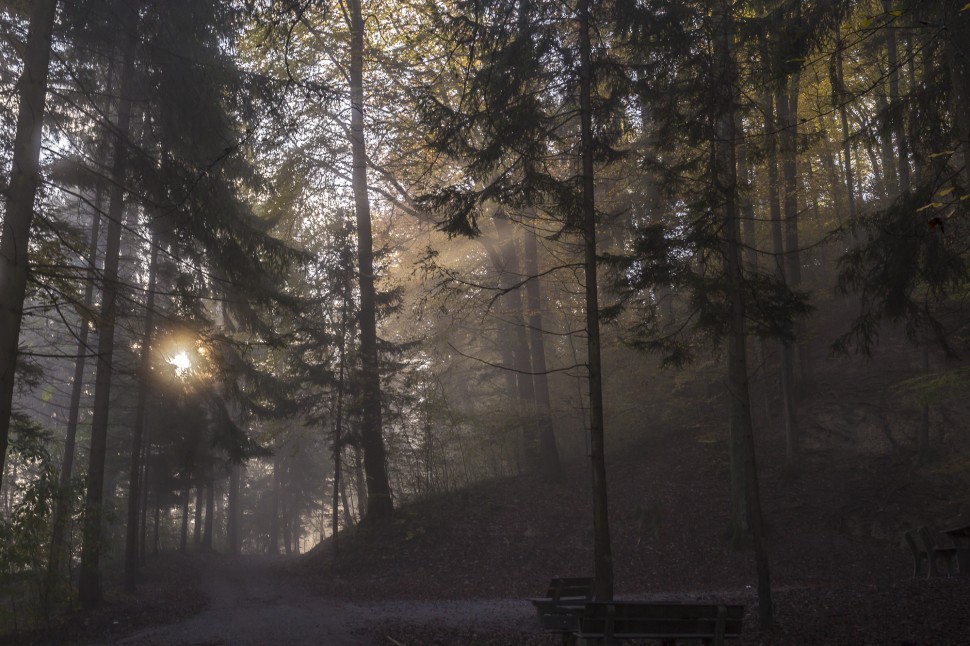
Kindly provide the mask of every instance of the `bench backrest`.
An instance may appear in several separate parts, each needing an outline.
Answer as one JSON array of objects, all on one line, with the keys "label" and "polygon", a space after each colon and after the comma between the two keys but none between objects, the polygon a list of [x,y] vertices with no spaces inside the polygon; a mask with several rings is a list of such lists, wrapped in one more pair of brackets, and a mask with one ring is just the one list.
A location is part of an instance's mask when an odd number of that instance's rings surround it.
[{"label": "bench backrest", "polygon": [[936,548],[940,547],[940,542],[934,537],[934,533],[926,526],[922,526],[917,529],[917,534],[922,543],[923,548],[927,551],[930,551]]},{"label": "bench backrest", "polygon": [[550,582],[548,591],[546,597],[555,605],[563,602],[570,603],[586,602],[592,599],[593,589],[593,579],[589,577],[565,577],[563,578],[553,578]]},{"label": "bench backrest", "polygon": [[648,638],[714,638],[718,644],[725,638],[736,638],[741,634],[744,609],[744,605],[659,603],[641,602],[592,602],[587,604],[579,618],[580,634],[585,637],[604,638],[609,644],[613,637]]},{"label": "bench backrest", "polygon": [[581,608],[592,598],[593,590],[593,579],[588,577],[572,577],[570,578],[553,578],[550,582],[546,598],[530,600],[536,609],[540,621],[545,632],[570,633],[578,629],[577,609]]}]

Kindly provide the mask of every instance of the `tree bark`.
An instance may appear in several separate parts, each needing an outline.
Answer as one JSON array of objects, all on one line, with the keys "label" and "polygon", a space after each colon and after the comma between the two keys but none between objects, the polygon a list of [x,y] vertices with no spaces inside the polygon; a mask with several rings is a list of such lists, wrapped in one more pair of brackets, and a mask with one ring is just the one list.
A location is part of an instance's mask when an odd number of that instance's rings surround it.
[{"label": "tree bark", "polygon": [[801,284],[801,271],[798,232],[798,180],[797,154],[798,132],[798,104],[800,73],[796,72],[779,87],[776,93],[776,100],[781,147],[784,196],[783,202],[785,229],[785,262],[787,283],[794,288]]},{"label": "tree bark", "polygon": [[335,405],[333,447],[333,474],[332,509],[332,541],[334,558],[339,554],[338,536],[339,532],[339,497],[341,482],[341,474],[343,443],[343,403],[345,392],[346,366],[346,337],[348,330],[348,310],[351,304],[351,295],[349,280],[344,280],[343,285],[341,307],[341,317],[338,344],[339,363],[338,368],[338,379]]},{"label": "tree bark", "polygon": [[210,552],[213,550],[215,506],[214,504],[215,486],[215,480],[210,474],[205,480],[205,517],[203,533],[201,545],[201,549]]},{"label": "tree bark", "polygon": [[290,555],[292,550],[291,503],[289,487],[285,485],[281,492],[281,504],[282,542],[285,555]]},{"label": "tree bark", "polygon": [[376,326],[376,302],[371,213],[368,193],[367,162],[365,139],[363,69],[365,24],[360,0],[348,0],[351,59],[349,69],[351,104],[352,187],[354,195],[357,229],[360,305],[360,346],[362,369],[362,394],[361,445],[364,452],[364,466],[367,488],[367,508],[364,517],[371,520],[385,519],[393,513],[393,506],[386,465],[386,457],[382,426],[381,391]]},{"label": "tree bark", "polygon": [[580,0],[578,7],[579,25],[580,123],[581,131],[583,234],[588,376],[590,416],[590,447],[593,499],[594,543],[594,595],[597,601],[612,601],[614,587],[613,560],[608,513],[605,456],[604,426],[597,276],[596,225],[592,115],[592,76],[590,26],[591,5],[594,0]]},{"label": "tree bark", "polygon": [[183,554],[187,552],[188,532],[189,506],[190,488],[187,483],[182,493],[181,500],[181,518],[180,541],[179,551]]},{"label": "tree bark", "polygon": [[233,556],[238,556],[241,551],[240,518],[241,514],[240,506],[241,502],[240,497],[240,490],[241,472],[244,467],[240,464],[233,464],[230,468],[230,474],[228,504],[228,516],[227,539],[229,553]]},{"label": "tree bark", "polygon": [[[770,107],[766,119],[772,120],[766,126],[771,129],[777,128],[781,133],[781,147],[784,184],[784,233],[782,227],[782,211],[778,202],[777,183],[774,191],[768,189],[771,202],[773,252],[776,259],[776,277],[787,285],[795,285],[789,273],[799,268],[797,241],[797,203],[796,182],[797,168],[794,149],[797,141],[797,132],[791,122],[791,103],[786,80],[775,94],[777,110],[776,119],[772,119]],[[796,469],[798,452],[797,447],[798,429],[794,373],[794,348],[792,343],[782,341],[779,348],[780,368],[780,383],[786,445],[786,466],[791,473]],[[769,135],[768,144],[769,182],[771,178],[773,165],[775,181],[777,182],[777,161],[771,162],[776,155],[775,138]],[[747,474],[739,476],[747,481]]]},{"label": "tree bark", "polygon": [[367,493],[363,458],[360,446],[354,446],[354,455],[355,461],[354,465],[355,471],[355,480],[354,484],[357,522],[361,521],[366,512],[368,492]]},{"label": "tree bark", "polygon": [[970,57],[966,48],[970,42],[970,11],[963,11],[958,3],[948,3],[944,21],[947,26],[945,48],[946,60],[950,73],[950,83],[952,90],[950,109],[952,115],[959,158],[962,162],[966,182],[970,187]]},{"label": "tree bark", "polygon": [[747,154],[747,146],[743,144],[738,148],[738,166],[740,177],[739,198],[743,232],[743,240],[745,264],[748,271],[758,271],[758,254],[755,221],[754,206],[751,197],[750,179],[751,170]]},{"label": "tree bark", "polygon": [[826,129],[820,128],[823,150],[818,155],[829,186],[829,191],[833,201],[836,222],[839,226],[843,225],[845,220],[844,185],[836,167],[836,160],[838,153],[832,153],[832,142]]},{"label": "tree bark", "polygon": [[[90,322],[84,317],[78,333],[77,356],[75,363],[64,451],[59,480],[59,491],[55,501],[46,585],[46,593],[50,596],[57,579],[61,574],[62,559],[69,559],[65,537],[67,521],[72,511],[71,481],[76,450],[76,440],[80,411],[80,405],[83,389],[90,328]],[[99,181],[96,191],[88,252],[88,269],[91,279],[86,283],[83,303],[85,311],[91,311],[93,304],[93,292],[96,270],[96,260],[101,218],[101,211],[103,207],[103,186]]]},{"label": "tree bark", "polygon": [[[899,192],[898,172],[892,138],[894,125],[890,122],[885,130],[877,133],[879,139],[883,181],[884,196],[888,200],[895,198]],[[888,91],[881,83],[880,90],[876,92],[876,106],[879,113],[890,114],[890,107],[886,97]]]},{"label": "tree bark", "polygon": [[854,170],[851,152],[851,133],[849,128],[847,104],[848,100],[848,94],[844,81],[843,54],[841,36],[841,27],[835,27],[836,38],[836,80],[838,84],[836,95],[838,104],[840,124],[842,131],[842,159],[847,200],[849,223],[854,223],[857,218],[857,208],[855,196],[855,187]]},{"label": "tree bark", "polygon": [[159,551],[159,546],[160,540],[159,533],[160,511],[160,492],[156,490],[154,498],[153,530],[152,543],[152,552],[153,556],[157,556]]},{"label": "tree bark", "polygon": [[533,210],[532,226],[525,227],[524,255],[525,277],[529,280],[526,284],[526,297],[528,317],[529,346],[530,350],[535,411],[537,428],[540,472],[548,479],[557,479],[561,473],[561,467],[551,414],[551,407],[546,364],[538,257],[536,218]]},{"label": "tree bark", "polygon": [[142,464],[142,481],[143,485],[141,499],[139,541],[139,561],[141,565],[145,565],[147,561],[147,523],[148,501],[149,500],[148,491],[149,476],[151,472],[149,465],[149,459],[151,447],[151,425],[146,430],[145,447],[144,445]]},{"label": "tree bark", "polygon": [[11,172],[0,237],[0,359],[0,486],[4,475],[12,408],[19,340],[29,263],[28,249],[35,197],[40,179],[39,159],[46,103],[53,28],[56,14],[57,0],[34,0],[31,4],[29,29],[24,57],[24,71],[18,82],[19,105]]},{"label": "tree bark", "polygon": [[132,42],[126,44],[120,86],[119,103],[111,187],[109,193],[108,229],[103,274],[102,303],[100,315],[98,355],[91,435],[79,587],[79,599],[83,607],[91,608],[100,604],[101,598],[99,564],[102,538],[102,509],[105,461],[107,448],[107,435],[118,284],[118,271],[127,167],[127,157],[130,133],[132,80],[134,69]]},{"label": "tree bark", "polygon": [[280,519],[280,485],[281,481],[280,472],[280,459],[278,455],[274,458],[273,469],[272,507],[271,514],[269,532],[269,541],[268,550],[270,554],[279,555]]},{"label": "tree bark", "polygon": [[[909,193],[911,182],[909,162],[909,146],[904,117],[900,102],[900,95],[898,49],[895,26],[891,25],[885,31],[886,39],[889,93],[889,101],[892,129],[896,138],[897,150],[897,168],[899,180],[899,189],[901,193]],[[884,10],[888,13],[891,9],[891,5],[887,0],[883,0]]]},{"label": "tree bark", "polygon": [[[525,472],[536,473],[541,471],[541,453],[538,423],[536,413],[536,396],[533,378],[532,352],[530,348],[522,302],[522,295],[516,285],[522,277],[513,228],[505,212],[499,207],[492,219],[496,230],[498,245],[483,244],[490,260],[497,273],[502,288],[508,290],[500,299],[504,321],[499,324],[499,342],[506,371],[506,381],[516,402],[517,418],[521,434],[521,453],[525,463]],[[521,474],[520,459],[516,463]],[[516,451],[517,459],[520,451]]]},{"label": "tree bark", "polygon": [[193,535],[193,544],[195,548],[200,548],[202,541],[203,507],[204,506],[203,493],[204,495],[203,487],[201,482],[197,482],[195,489],[195,503],[194,512]]},{"label": "tree bark", "polygon": [[744,455],[745,494],[757,570],[759,605],[759,624],[764,630],[774,622],[767,551],[764,540],[759,488],[754,448],[753,427],[751,417],[746,347],[745,310],[743,295],[743,280],[740,245],[740,226],[737,207],[737,178],[735,144],[736,138],[733,88],[736,82],[736,66],[734,44],[733,22],[729,0],[717,2],[714,19],[719,22],[716,33],[715,54],[719,69],[718,86],[724,88],[718,99],[717,129],[714,146],[715,187],[723,201],[725,224],[723,231],[724,270],[727,278],[730,313],[730,331],[728,339],[728,388],[730,396],[731,434],[741,438]]},{"label": "tree bark", "polygon": [[138,555],[138,520],[139,516],[141,459],[148,391],[148,381],[151,369],[151,356],[154,340],[154,316],[158,251],[158,235],[153,226],[150,240],[150,253],[146,302],[145,322],[140,359],[138,393],[134,421],[129,469],[129,490],[127,515],[124,580],[127,592],[134,592],[137,584],[139,562]]}]

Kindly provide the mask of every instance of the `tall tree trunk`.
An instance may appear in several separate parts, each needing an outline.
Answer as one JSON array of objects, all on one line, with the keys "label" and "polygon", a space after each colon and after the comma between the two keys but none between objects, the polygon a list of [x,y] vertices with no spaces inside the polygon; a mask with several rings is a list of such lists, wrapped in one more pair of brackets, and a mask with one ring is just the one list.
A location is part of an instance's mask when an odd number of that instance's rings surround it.
[{"label": "tall tree trunk", "polygon": [[[797,208],[795,147],[797,142],[797,132],[791,122],[791,102],[788,92],[789,86],[786,81],[775,94],[777,109],[777,120],[768,124],[769,128],[777,127],[781,133],[781,147],[784,182],[784,214],[785,228],[783,237],[781,210],[777,202],[778,190],[768,192],[776,200],[771,203],[773,252],[776,258],[776,275],[784,284],[795,285],[790,276],[793,267],[797,270],[800,264],[797,246]],[[784,421],[786,445],[786,464],[790,473],[795,471],[797,464],[797,454],[798,426],[796,414],[796,401],[794,371],[794,346],[788,342],[781,342],[779,351],[780,365],[780,383],[782,398],[782,413]],[[775,156],[774,137],[769,137],[769,182],[772,172],[771,158]],[[738,475],[747,482],[747,475]],[[775,177],[777,181],[777,166],[775,166]]]},{"label": "tall tree trunk", "polygon": [[292,513],[289,487],[285,486],[281,493],[281,503],[282,541],[285,555],[291,555],[292,549],[292,530],[291,521]]},{"label": "tall tree trunk", "polygon": [[348,330],[348,312],[351,298],[349,280],[344,282],[344,288],[341,303],[341,317],[338,344],[339,363],[334,420],[333,449],[333,474],[332,511],[332,542],[335,559],[339,553],[338,537],[339,531],[339,497],[341,482],[341,457],[343,449],[343,402],[345,393],[346,347],[346,337]]},{"label": "tall tree trunk", "polygon": [[345,526],[352,527],[357,523],[354,513],[353,507],[349,498],[348,491],[348,479],[345,475],[340,482],[340,486],[341,506],[343,510],[344,520]]},{"label": "tall tree trunk", "polygon": [[241,514],[240,503],[240,490],[241,472],[244,467],[240,464],[233,464],[230,468],[229,493],[228,500],[228,516],[227,539],[229,555],[238,556],[241,551],[240,518]]},{"label": "tall tree trunk", "polygon": [[[898,51],[895,26],[891,25],[885,30],[886,39],[889,93],[889,103],[892,127],[896,140],[898,153],[896,157],[900,192],[909,193],[911,181],[909,162],[909,146],[905,123],[904,112],[900,103],[900,93]],[[892,8],[888,0],[883,0],[884,10],[888,13]]]},{"label": "tall tree trunk", "polygon": [[780,348],[782,405],[785,428],[786,471],[791,475],[797,473],[799,465],[799,434],[795,392],[794,349],[793,343],[783,341]]},{"label": "tall tree trunk", "polygon": [[203,507],[204,505],[203,495],[204,493],[201,481],[196,483],[195,492],[195,504],[194,513],[193,536],[193,544],[195,548],[200,548],[202,541]]},{"label": "tall tree trunk", "polygon": [[766,91],[763,99],[765,119],[765,140],[766,152],[768,204],[771,223],[772,252],[774,256],[776,276],[784,278],[785,274],[784,251],[784,243],[779,184],[777,122],[775,118],[776,111],[772,95]]},{"label": "tall tree trunk", "polygon": [[945,47],[946,61],[948,65],[952,90],[950,102],[950,110],[952,115],[959,158],[962,162],[966,182],[970,187],[970,57],[967,53],[967,46],[970,41],[970,11],[963,11],[958,3],[948,3],[944,19],[947,26]]},{"label": "tall tree trunk", "polygon": [[842,161],[844,171],[848,210],[849,223],[855,223],[857,218],[857,206],[855,196],[855,187],[854,170],[851,151],[851,134],[849,126],[847,105],[848,101],[848,93],[844,83],[843,53],[841,37],[841,26],[836,26],[835,30],[836,38],[836,59],[835,57],[837,90],[834,94],[838,105],[840,123],[842,131]]},{"label": "tall tree trunk", "polygon": [[[798,115],[800,72],[796,71],[791,77],[790,82],[779,95],[784,98],[784,106],[778,110],[786,125],[782,135],[785,236],[786,282],[791,288],[798,288],[802,283],[801,260],[798,226],[800,218],[798,203]],[[794,375],[796,347],[788,343],[782,353],[784,393],[786,428],[786,459],[789,472],[794,474],[798,470],[800,434],[797,415],[797,390]],[[802,388],[806,389],[813,380],[805,324],[800,319],[795,325],[798,355],[798,366],[802,380]]]},{"label": "tall tree trunk", "polygon": [[798,151],[798,103],[800,79],[800,73],[796,72],[778,88],[776,101],[781,142],[783,185],[784,191],[785,251],[786,278],[789,286],[796,287],[801,284],[801,271],[798,226],[799,217],[798,204],[798,169],[797,165]]},{"label": "tall tree trunk", "polygon": [[[516,402],[517,418],[521,433],[521,453],[525,463],[525,472],[540,473],[542,468],[538,420],[536,414],[536,396],[533,378],[532,352],[530,348],[521,293],[518,287],[522,277],[513,228],[505,212],[500,207],[492,217],[498,240],[498,245],[487,244],[485,240],[480,239],[495,270],[502,288],[508,290],[500,299],[503,320],[499,325],[499,342],[506,371],[506,381]],[[515,463],[520,467],[518,458]],[[520,452],[516,451],[517,459]]]},{"label": "tall tree trunk", "polygon": [[354,195],[357,229],[360,305],[359,311],[362,395],[361,444],[364,451],[364,464],[367,486],[367,508],[365,517],[373,521],[389,517],[393,510],[389,480],[387,475],[385,450],[382,427],[381,392],[376,327],[376,301],[371,217],[368,190],[364,111],[365,105],[363,81],[365,22],[362,13],[361,0],[347,0],[350,23],[350,60],[349,72],[351,103],[352,186]]},{"label": "tall tree trunk", "polygon": [[152,543],[152,552],[153,556],[157,556],[159,552],[159,548],[160,538],[159,534],[160,512],[160,492],[156,490],[154,498],[153,530]]},{"label": "tall tree trunk", "polygon": [[[893,125],[890,118],[889,123],[879,129],[878,135],[880,148],[884,195],[887,200],[895,198],[899,192],[898,174],[894,148],[892,139],[893,135]],[[890,115],[890,107],[886,97],[888,91],[882,86],[875,96],[877,109],[879,113]]]},{"label": "tall tree trunk", "polygon": [[183,490],[181,498],[181,524],[179,550],[183,554],[187,552],[188,532],[189,509],[190,487],[187,483]]},{"label": "tall tree trunk", "polygon": [[[557,479],[562,472],[552,419],[546,364],[538,260],[538,218],[530,201],[526,210],[532,225],[524,227],[524,264],[526,283],[526,301],[528,326],[531,375],[519,374],[519,379],[529,379],[532,383],[537,455],[536,468],[547,479]],[[530,33],[530,21],[534,14],[533,1],[524,0],[520,3],[518,21],[520,38]],[[526,161],[525,178],[528,182],[533,170],[531,162]],[[527,188],[526,193],[527,202],[532,199]]]},{"label": "tall tree trunk", "polygon": [[149,460],[151,448],[151,425],[146,430],[145,447],[144,447],[142,463],[142,496],[140,514],[139,547],[139,560],[141,565],[145,565],[147,561],[147,515],[148,505],[149,477],[150,473]]},{"label": "tall tree trunk", "polygon": [[212,551],[213,548],[215,507],[214,503],[215,487],[215,482],[212,475],[208,475],[204,480],[206,494],[205,499],[205,517],[201,548],[206,551]]},{"label": "tall tree trunk", "polygon": [[129,469],[129,484],[126,535],[125,560],[125,587],[128,592],[135,592],[138,574],[138,525],[140,493],[141,456],[146,414],[146,407],[151,367],[151,354],[154,343],[154,316],[158,251],[158,237],[155,227],[152,227],[144,330],[140,358],[138,393],[134,421]]},{"label": "tall tree trunk", "polygon": [[[55,503],[45,592],[49,597],[61,573],[62,559],[69,559],[65,537],[68,518],[72,511],[72,500],[71,481],[76,450],[76,439],[80,413],[80,404],[83,390],[90,327],[89,322],[86,317],[82,319],[78,334],[77,355],[72,384],[64,451],[59,479],[59,489]],[[83,303],[86,312],[92,311],[93,303],[93,292],[96,270],[96,260],[102,210],[103,206],[103,185],[99,181],[95,195],[88,254],[88,269],[91,279],[86,283]]]},{"label": "tall tree trunk", "polygon": [[509,325],[509,338],[514,339],[513,361],[519,404],[519,416],[522,429],[522,446],[526,472],[539,473],[541,468],[539,430],[535,406],[536,401],[531,362],[531,352],[521,306],[521,295],[517,289],[505,297],[511,298],[519,310],[512,312],[512,319]]},{"label": "tall tree trunk", "polygon": [[105,461],[107,448],[107,435],[118,284],[118,270],[124,207],[124,188],[127,175],[127,157],[130,133],[132,79],[134,70],[133,46],[130,41],[126,44],[120,86],[118,116],[109,204],[107,238],[103,274],[102,303],[100,315],[98,355],[91,435],[79,587],[79,599],[83,607],[90,608],[98,605],[101,599],[99,564],[102,539],[102,509]]},{"label": "tall tree trunk", "polygon": [[33,208],[40,177],[39,159],[46,103],[52,37],[57,0],[33,0],[30,6],[30,21],[24,57],[24,71],[18,83],[19,106],[10,180],[8,186],[0,239],[0,318],[0,486],[4,474],[12,407],[19,339],[29,262],[28,251]]},{"label": "tall tree trunk", "polygon": [[561,475],[561,467],[552,420],[545,351],[538,257],[538,249],[535,213],[533,209],[533,226],[525,227],[524,255],[525,275],[529,280],[526,284],[526,294],[534,401],[537,426],[540,471],[546,478],[555,479]]},{"label": "tall tree trunk", "polygon": [[740,244],[740,226],[737,207],[737,179],[735,145],[736,138],[733,88],[736,82],[736,69],[733,26],[730,3],[726,0],[720,0],[716,5],[714,18],[717,23],[715,54],[719,69],[717,86],[723,88],[718,100],[717,135],[714,139],[714,152],[715,186],[724,205],[725,223],[723,234],[724,269],[727,280],[730,309],[730,331],[728,339],[728,388],[730,396],[731,435],[741,438],[744,454],[745,494],[755,556],[758,581],[759,623],[762,629],[768,628],[773,621],[773,612],[767,551],[764,540],[750,404],[746,346],[745,311]]},{"label": "tall tree trunk", "polygon": [[280,470],[280,459],[277,454],[273,464],[273,480],[272,501],[272,509],[270,521],[268,550],[270,554],[279,555],[280,517],[280,487],[281,483]]},{"label": "tall tree trunk", "polygon": [[592,115],[592,75],[590,25],[592,0],[580,0],[578,8],[579,26],[580,121],[581,129],[583,234],[588,376],[590,416],[590,448],[593,496],[594,543],[594,596],[599,601],[612,601],[614,584],[613,560],[608,513],[605,456],[601,355],[599,321],[597,274],[596,226]]},{"label": "tall tree trunk", "polygon": [[833,146],[830,136],[825,128],[820,128],[819,132],[821,136],[823,149],[819,155],[820,162],[825,173],[825,179],[828,183],[835,212],[835,218],[838,225],[843,226],[845,219],[845,196],[843,190],[845,188],[836,166],[837,153],[832,152]]},{"label": "tall tree trunk", "polygon": [[355,464],[354,462],[355,480],[354,484],[357,518],[358,520],[362,520],[366,512],[368,493],[366,488],[366,484],[364,466],[364,460],[362,456],[362,450],[360,446],[354,445],[354,452]]},{"label": "tall tree trunk", "polygon": [[756,235],[754,205],[752,200],[750,183],[751,171],[747,153],[747,145],[742,144],[738,149],[738,166],[740,178],[739,187],[739,199],[742,222],[745,265],[749,271],[758,271],[758,252]]}]

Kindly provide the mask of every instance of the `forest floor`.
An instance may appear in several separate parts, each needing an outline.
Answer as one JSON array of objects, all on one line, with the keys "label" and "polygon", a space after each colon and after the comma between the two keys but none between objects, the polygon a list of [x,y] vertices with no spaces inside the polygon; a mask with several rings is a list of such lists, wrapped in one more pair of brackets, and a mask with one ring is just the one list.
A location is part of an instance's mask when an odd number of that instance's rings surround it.
[{"label": "forest floor", "polygon": [[[527,598],[541,595],[550,576],[590,574],[591,566],[588,472],[584,464],[572,464],[557,484],[526,476],[498,481],[401,508],[392,523],[343,536],[336,561],[328,543],[301,557],[166,556],[150,565],[147,589],[139,597],[119,597],[95,614],[79,614],[49,635],[23,641],[37,643],[130,644],[558,644],[558,639],[541,635]],[[641,599],[719,600],[747,605],[743,644],[970,644],[970,578],[912,579],[912,560],[900,536],[910,526],[956,513],[945,469],[916,469],[905,455],[860,461],[826,452],[808,452],[800,477],[785,477],[780,456],[769,447],[761,454],[777,622],[773,629],[759,634],[752,553],[733,549],[726,537],[729,497],[724,447],[702,429],[671,433],[610,460],[611,504],[617,597]]]},{"label": "forest floor", "polygon": [[[636,599],[711,600],[746,604],[743,644],[970,644],[970,577],[912,578],[913,560],[903,540],[903,531],[924,524],[941,526],[970,521],[970,441],[963,404],[935,413],[934,458],[922,467],[914,460],[913,414],[900,409],[898,393],[888,386],[911,373],[895,355],[888,363],[820,363],[816,368],[819,387],[799,408],[805,438],[799,474],[786,472],[779,424],[761,420],[758,447],[776,619],[773,629],[760,633],[752,551],[734,549],[728,538],[730,499],[726,424],[716,416],[723,402],[693,408],[712,411],[704,418],[613,448],[608,464],[611,527],[617,598]],[[501,479],[399,507],[392,521],[341,533],[337,558],[330,541],[299,557],[165,555],[150,561],[145,584],[137,597],[110,593],[108,605],[94,613],[78,613],[50,632],[14,642],[62,644],[401,644],[558,644],[559,639],[542,635],[527,598],[541,596],[550,577],[592,575],[590,476],[586,461],[567,463],[557,483],[530,476]]]}]

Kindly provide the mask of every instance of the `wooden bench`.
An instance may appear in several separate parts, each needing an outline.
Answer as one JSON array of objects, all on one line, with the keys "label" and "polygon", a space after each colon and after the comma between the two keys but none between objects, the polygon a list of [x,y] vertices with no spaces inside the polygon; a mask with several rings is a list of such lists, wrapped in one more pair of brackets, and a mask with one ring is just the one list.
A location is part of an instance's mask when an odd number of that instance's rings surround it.
[{"label": "wooden bench", "polygon": [[550,582],[548,590],[545,597],[541,598],[529,599],[535,607],[544,632],[561,635],[564,642],[568,641],[568,637],[578,629],[578,612],[592,599],[593,585],[593,579],[588,577],[573,577],[571,578],[553,578]]},{"label": "wooden bench", "polygon": [[914,558],[914,577],[920,576],[923,562],[927,562],[926,571],[926,577],[938,576],[942,574],[937,567],[938,561],[942,559],[946,575],[963,574],[970,574],[970,564],[970,547],[943,546],[934,538],[932,533],[927,527],[923,526],[914,531],[910,530],[905,533],[905,539],[910,548]]},{"label": "wooden bench", "polygon": [[576,634],[580,644],[586,645],[603,643],[609,645],[629,639],[657,639],[666,644],[673,644],[679,639],[698,639],[707,644],[723,645],[725,639],[734,639],[741,636],[744,605],[710,604],[664,603],[631,601],[627,602],[588,602],[578,616],[579,628]]}]

